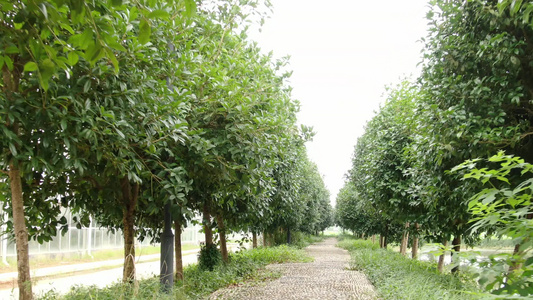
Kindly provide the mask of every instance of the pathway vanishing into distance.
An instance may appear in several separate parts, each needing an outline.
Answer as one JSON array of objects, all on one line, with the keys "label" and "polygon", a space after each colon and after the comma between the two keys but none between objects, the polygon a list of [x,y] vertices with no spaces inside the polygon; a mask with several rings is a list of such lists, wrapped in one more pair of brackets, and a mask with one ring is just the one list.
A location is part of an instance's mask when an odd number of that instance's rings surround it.
[{"label": "pathway vanishing into distance", "polygon": [[282,277],[272,281],[256,283],[250,283],[220,290],[212,294],[209,299],[281,299],[355,299],[377,299],[374,288],[363,273],[356,271],[348,270],[350,257],[349,253],[345,250],[335,247],[337,240],[331,237],[323,242],[307,247],[306,251],[315,259],[313,263],[291,263],[266,266],[270,270],[282,272]]}]

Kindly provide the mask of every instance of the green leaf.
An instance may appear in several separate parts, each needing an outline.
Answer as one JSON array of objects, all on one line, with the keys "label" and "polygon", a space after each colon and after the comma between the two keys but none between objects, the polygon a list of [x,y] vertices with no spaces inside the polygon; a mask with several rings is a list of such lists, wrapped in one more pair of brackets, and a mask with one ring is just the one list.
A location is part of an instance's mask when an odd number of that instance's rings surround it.
[{"label": "green leaf", "polygon": [[47,58],[40,63],[39,70],[41,75],[45,81],[49,80],[52,76],[54,74],[55,68],[55,64],[51,59]]},{"label": "green leaf", "polygon": [[140,22],[139,34],[138,39],[139,39],[139,43],[143,45],[149,42],[150,41],[151,29],[150,25],[148,23],[145,19],[142,19]]},{"label": "green leaf", "polygon": [[91,80],[88,80],[84,83],[83,92],[86,93],[90,90],[91,86]]},{"label": "green leaf", "polygon": [[113,39],[109,39],[111,40],[106,41],[108,46],[113,49],[120,51],[125,52],[127,51],[125,47],[123,46],[117,41]]},{"label": "green leaf", "polygon": [[60,25],[60,27],[66,30],[71,34],[74,34],[75,32],[69,24],[61,22],[59,25]]},{"label": "green leaf", "polygon": [[15,54],[19,53],[19,51],[18,47],[14,46],[10,46],[6,48],[5,51],[6,54]]},{"label": "green leaf", "polygon": [[196,14],[196,9],[197,9],[195,0],[185,0],[185,17],[190,18]]},{"label": "green leaf", "polygon": [[69,65],[73,66],[77,64],[79,60],[79,57],[77,53],[73,52],[69,52],[67,55],[67,61]]},{"label": "green leaf", "polygon": [[12,71],[14,66],[13,63],[13,62],[9,56],[6,55],[2,58],[4,58],[4,61],[10,71]]},{"label": "green leaf", "polygon": [[517,15],[516,14],[520,9],[522,5],[523,0],[514,0],[511,6],[511,16]]},{"label": "green leaf", "polygon": [[16,148],[14,144],[10,143],[9,144],[8,146],[13,156],[16,156],[18,153]]},{"label": "green leaf", "polygon": [[169,17],[169,13],[167,11],[160,9],[159,9],[151,12],[148,16],[149,18],[154,19],[165,19]]},{"label": "green leaf", "polygon": [[36,63],[32,61],[33,62],[29,62],[24,65],[24,72],[32,72],[38,70],[38,66],[37,63]]},{"label": "green leaf", "polygon": [[116,6],[114,7],[120,6],[124,3],[123,2],[122,0],[111,0],[111,2],[112,6]]},{"label": "green leaf", "polygon": [[125,139],[125,137],[124,133],[117,128],[116,131],[119,136],[123,139]]},{"label": "green leaf", "polygon": [[115,74],[118,74],[119,72],[119,63],[113,52],[113,51],[108,48],[104,49],[106,50],[107,58],[110,60],[114,67]]},{"label": "green leaf", "polygon": [[85,29],[84,31],[79,38],[79,47],[82,49],[87,49],[89,46],[94,44],[93,35],[93,33],[91,29]]}]

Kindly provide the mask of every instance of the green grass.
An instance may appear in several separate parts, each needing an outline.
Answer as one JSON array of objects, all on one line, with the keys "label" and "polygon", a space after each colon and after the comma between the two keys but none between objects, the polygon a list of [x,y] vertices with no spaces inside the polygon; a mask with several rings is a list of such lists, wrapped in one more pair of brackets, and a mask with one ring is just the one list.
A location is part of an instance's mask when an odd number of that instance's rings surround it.
[{"label": "green grass", "polygon": [[161,293],[158,278],[142,280],[132,286],[118,283],[103,289],[95,287],[77,287],[73,289],[66,295],[60,295],[52,291],[36,299],[43,300],[66,300],[97,299],[102,300],[129,299],[133,300],[148,299],[197,299],[202,298],[216,290],[231,285],[246,281],[262,281],[276,278],[281,275],[264,269],[265,265],[273,263],[300,262],[308,262],[312,261],[305,251],[284,245],[275,247],[251,249],[231,254],[230,263],[218,266],[212,271],[200,270],[196,264],[186,267],[184,271],[185,280],[176,284],[170,294]]},{"label": "green grass", "polygon": [[381,249],[370,241],[354,240],[344,239],[337,245],[350,251],[352,258],[351,267],[355,270],[359,270],[366,274],[369,280],[373,283],[382,299],[423,299],[434,300],[469,299],[477,299],[479,298],[470,292],[479,292],[477,285],[470,279],[465,276],[461,277],[450,274],[444,274],[438,273],[434,264],[409,259],[403,256],[398,253],[387,250]]},{"label": "green grass", "polygon": [[[81,255],[78,253],[63,253],[51,255],[47,254],[38,255],[30,257],[30,265],[31,269],[50,267],[56,266],[101,261],[119,259],[124,257],[124,249],[108,249],[106,250],[98,250],[92,252],[92,257],[85,253]],[[143,246],[136,249],[136,257],[141,257],[145,255],[160,254],[160,246],[153,246]],[[13,272],[17,272],[17,267],[16,258],[8,256],[7,261],[10,266],[0,265],[0,273]],[[184,244],[182,247],[182,251],[186,251],[194,249],[199,249],[199,246],[194,244]]]}]

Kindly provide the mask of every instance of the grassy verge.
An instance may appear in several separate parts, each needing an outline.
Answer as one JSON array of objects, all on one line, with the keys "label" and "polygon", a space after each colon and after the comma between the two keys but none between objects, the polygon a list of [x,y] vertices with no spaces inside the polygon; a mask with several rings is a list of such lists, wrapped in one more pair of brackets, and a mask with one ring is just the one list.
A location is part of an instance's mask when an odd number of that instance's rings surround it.
[{"label": "grassy verge", "polygon": [[[105,250],[92,251],[92,257],[86,254],[72,253],[65,253],[52,255],[46,254],[34,256],[30,257],[30,267],[33,269],[74,264],[119,259],[124,257],[124,249],[109,249]],[[144,246],[137,249],[136,257],[140,257],[144,255],[160,254],[160,246]],[[17,271],[16,259],[9,257],[7,260],[10,266],[0,265],[0,273],[15,272]],[[184,244],[181,251],[185,251],[195,249],[199,249],[199,246],[194,244]]]},{"label": "grassy verge", "polygon": [[381,249],[370,241],[344,239],[339,242],[338,246],[350,251],[352,258],[351,267],[356,270],[359,270],[366,274],[369,280],[373,283],[382,299],[451,299],[478,299],[473,293],[479,291],[475,283],[466,277],[461,277],[448,274],[444,274],[438,273],[434,264],[409,259],[397,253],[390,251]]},{"label": "grassy verge", "polygon": [[70,300],[93,299],[105,300],[110,299],[126,299],[130,300],[153,299],[169,300],[174,299],[198,299],[206,296],[216,290],[234,284],[246,281],[262,281],[276,278],[280,275],[263,269],[265,265],[273,263],[300,262],[308,262],[313,260],[304,251],[293,247],[283,246],[276,247],[251,249],[232,254],[230,263],[218,266],[212,271],[200,270],[197,265],[191,265],[185,268],[184,273],[185,281],[177,283],[170,294],[160,292],[159,278],[142,280],[132,286],[120,284],[115,284],[103,289],[92,287],[77,287],[73,289],[66,295],[59,295],[53,291],[41,296],[39,300]]}]

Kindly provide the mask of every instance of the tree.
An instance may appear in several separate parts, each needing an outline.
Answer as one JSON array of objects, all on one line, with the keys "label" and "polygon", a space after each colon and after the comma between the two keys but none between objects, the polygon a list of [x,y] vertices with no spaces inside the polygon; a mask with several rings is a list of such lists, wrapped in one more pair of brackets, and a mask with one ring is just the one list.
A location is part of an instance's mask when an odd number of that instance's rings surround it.
[{"label": "tree", "polygon": [[[92,64],[104,57],[117,67],[116,59],[112,50],[116,48],[116,41],[120,39],[114,31],[112,14],[121,7],[108,6],[107,1],[82,2],[42,1],[39,5],[32,1],[3,2],[0,9],[2,17],[0,30],[3,37],[0,47],[0,67],[2,71],[2,90],[0,107],[2,134],[2,150],[0,164],[8,179],[13,217],[13,225],[16,238],[20,294],[20,299],[32,299],[27,245],[28,235],[25,218],[25,207],[31,207],[30,199],[24,200],[23,191],[24,182],[34,182],[38,185],[40,181],[49,182],[51,178],[59,178],[64,164],[69,162],[63,154],[73,137],[64,128],[67,118],[64,103],[68,102],[51,86],[64,71],[66,76],[70,76],[72,67],[81,57]],[[55,217],[59,211],[57,202],[48,201],[42,226],[44,229],[36,235],[45,238],[54,232],[51,228],[57,224]],[[37,222],[34,215],[31,220]]]}]

